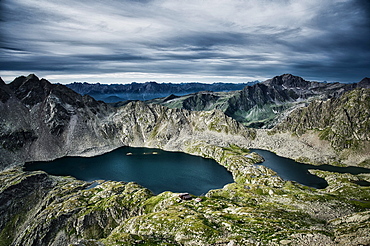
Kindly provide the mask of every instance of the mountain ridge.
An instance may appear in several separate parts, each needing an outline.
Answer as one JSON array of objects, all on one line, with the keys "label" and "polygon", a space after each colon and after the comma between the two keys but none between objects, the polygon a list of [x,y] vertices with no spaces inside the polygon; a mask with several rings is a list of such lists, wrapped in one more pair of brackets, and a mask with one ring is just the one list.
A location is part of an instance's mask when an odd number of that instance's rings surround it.
[{"label": "mountain ridge", "polygon": [[121,93],[125,92],[136,93],[161,93],[165,92],[169,94],[173,93],[177,93],[201,91],[209,90],[212,91],[237,90],[242,88],[247,85],[251,84],[258,83],[258,80],[253,82],[243,83],[224,83],[220,82],[211,84],[194,82],[184,83],[162,83],[152,82],[138,83],[134,82],[129,84],[103,84],[97,83],[77,82],[66,84],[67,87],[72,89],[81,94],[85,94],[106,93],[108,94],[113,93]]},{"label": "mountain ridge", "polygon": [[307,81],[300,77],[289,74],[284,74],[262,82],[249,86],[244,87],[242,90],[233,92],[200,92],[175,98],[174,100],[160,99],[149,100],[148,103],[155,103],[167,106],[173,108],[182,108],[190,110],[205,110],[218,109],[222,111],[227,115],[248,126],[260,128],[260,127],[271,128],[280,120],[279,115],[309,102],[313,99],[325,99],[334,97],[338,97],[347,91],[352,90],[358,87],[370,88],[370,85],[365,81],[360,83],[348,84],[315,82]]}]

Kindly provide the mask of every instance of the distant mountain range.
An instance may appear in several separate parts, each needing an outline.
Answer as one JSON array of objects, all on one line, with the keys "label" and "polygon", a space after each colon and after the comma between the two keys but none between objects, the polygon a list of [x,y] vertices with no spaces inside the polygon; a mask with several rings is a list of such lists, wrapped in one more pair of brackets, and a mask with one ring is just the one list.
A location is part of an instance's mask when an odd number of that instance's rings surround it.
[{"label": "distant mountain range", "polygon": [[177,84],[173,83],[160,83],[154,82],[138,83],[134,82],[130,84],[102,84],[98,83],[94,84],[77,82],[65,85],[80,94],[85,95],[89,95],[93,97],[97,100],[101,100],[110,103],[128,100],[147,100],[160,97],[164,97],[171,94],[182,95],[203,91],[212,91],[216,92],[223,91],[231,91],[240,90],[248,85],[254,85],[260,81],[253,81],[255,82],[241,83],[217,83],[209,84],[192,82],[194,83],[181,83]]}]

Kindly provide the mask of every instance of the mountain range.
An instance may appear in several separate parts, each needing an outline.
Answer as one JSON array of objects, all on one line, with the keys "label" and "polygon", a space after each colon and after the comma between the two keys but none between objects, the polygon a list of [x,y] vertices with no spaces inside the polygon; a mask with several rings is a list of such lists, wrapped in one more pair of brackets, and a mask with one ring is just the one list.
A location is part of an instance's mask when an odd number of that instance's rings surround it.
[{"label": "mountain range", "polygon": [[85,82],[84,83],[78,82],[71,83],[66,85],[68,87],[81,94],[97,94],[102,93],[106,94],[127,92],[130,93],[165,93],[169,94],[174,93],[191,93],[197,91],[224,91],[239,90],[248,85],[252,85],[257,83],[260,81],[253,81],[255,82],[241,83],[214,83],[210,84],[194,82],[190,83],[162,83],[152,82],[138,83],[134,82],[129,84],[102,84],[98,83],[92,84]]},{"label": "mountain range", "polygon": [[[98,101],[88,95],[82,95],[63,85],[51,83],[32,74],[19,77],[7,85],[0,78],[0,245],[214,245],[365,245],[370,243],[370,187],[357,184],[370,182],[368,174],[343,174],[314,170],[309,171],[328,181],[328,187],[319,190],[281,179],[274,171],[256,164],[263,158],[251,152],[247,148],[266,149],[286,157],[317,165],[322,164],[370,167],[370,80],[366,78],[355,84],[323,83],[311,82],[289,74],[281,75],[260,83],[249,85],[238,91],[218,92],[199,92],[181,96],[170,95],[150,101],[130,101],[114,104]],[[154,195],[146,188],[134,183],[102,181],[95,187],[88,187],[92,184],[69,177],[55,177],[40,171],[26,172],[21,169],[25,162],[55,159],[66,156],[92,156],[108,152],[121,146],[154,147],[172,151],[179,151],[214,159],[230,171],[235,181],[221,189],[208,191],[201,202],[189,201],[178,202],[178,194],[170,192]]]},{"label": "mountain range", "polygon": [[253,82],[243,83],[215,83],[209,84],[192,82],[194,83],[160,83],[154,82],[138,83],[134,82],[130,84],[103,84],[97,83],[93,84],[77,82],[65,85],[78,93],[84,95],[89,95],[93,97],[97,100],[101,100],[110,103],[128,100],[148,100],[160,97],[164,97],[171,94],[182,95],[203,91],[227,91],[240,90],[246,86],[258,83],[258,80]]},{"label": "mountain range", "polygon": [[309,82],[300,77],[289,74],[284,74],[254,85],[248,85],[239,91],[229,92],[200,92],[183,96],[171,96],[160,99],[155,99],[148,102],[153,103],[157,103],[172,108],[182,108],[190,110],[205,110],[218,109],[222,111],[227,115],[248,126],[260,128],[269,128],[273,127],[284,112],[289,112],[298,107],[307,106],[309,102],[315,99],[326,100],[326,99],[338,97],[345,92],[358,88],[370,88],[370,83],[368,78],[364,78],[361,82],[352,84],[331,83]]}]

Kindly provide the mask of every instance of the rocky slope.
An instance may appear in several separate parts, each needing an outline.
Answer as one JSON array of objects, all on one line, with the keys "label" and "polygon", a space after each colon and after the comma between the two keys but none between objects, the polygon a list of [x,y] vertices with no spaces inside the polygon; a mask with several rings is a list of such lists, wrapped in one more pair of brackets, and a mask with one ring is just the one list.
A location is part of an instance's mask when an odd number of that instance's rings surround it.
[{"label": "rocky slope", "polygon": [[[217,108],[239,121],[247,119],[257,122],[263,121],[263,126],[275,126],[272,130],[256,129],[256,138],[243,145],[246,147],[268,149],[286,157],[309,163],[319,164],[330,163],[336,165],[356,165],[369,166],[369,150],[368,134],[369,103],[367,97],[370,81],[367,77],[357,84],[324,83],[310,82],[298,77],[286,74],[255,85],[246,87],[240,92],[221,93],[205,92],[179,97],[170,96],[166,98],[150,101],[152,103],[158,103],[176,108],[187,108],[191,110],[210,110]],[[257,126],[262,125],[250,122],[246,124]]]},{"label": "rocky slope", "polygon": [[[47,160],[69,155],[96,155],[124,145],[136,146],[157,147],[167,150],[186,151],[185,144],[200,140],[214,145],[225,146],[231,143],[246,147],[262,148],[272,150],[283,156],[313,163],[340,163],[350,165],[365,165],[370,156],[366,155],[368,146],[367,126],[368,108],[367,90],[355,90],[349,100],[348,96],[336,97],[344,91],[352,88],[369,86],[369,79],[365,79],[359,83],[352,85],[328,84],[306,81],[301,78],[289,75],[284,75],[244,89],[240,94],[250,95],[237,100],[240,110],[244,112],[251,106],[250,114],[258,104],[264,107],[271,102],[290,100],[319,95],[324,99],[314,102],[307,108],[302,106],[288,117],[288,114],[279,114],[283,123],[271,131],[249,129],[227,116],[221,111],[228,111],[223,106],[220,94],[199,93],[196,101],[198,106],[197,110],[206,108],[210,111],[190,111],[176,108],[172,109],[155,104],[149,104],[141,102],[129,102],[120,107],[112,107],[102,102],[98,102],[88,96],[82,96],[61,85],[54,85],[31,74],[27,77],[20,77],[7,85],[2,81],[0,85],[1,94],[0,109],[2,115],[0,125],[0,163],[2,168],[32,160]],[[170,95],[166,100],[172,103],[184,102]],[[227,96],[229,101],[236,96],[230,92]],[[278,105],[272,107],[284,108],[286,104]],[[216,106],[222,110],[211,109]],[[255,114],[261,115],[261,111]]]},{"label": "rocky slope", "polygon": [[106,182],[93,189],[87,189],[88,183],[65,177],[53,177],[41,172],[25,173],[19,170],[10,170],[0,174],[1,184],[1,192],[0,196],[1,204],[0,245],[66,245],[80,238],[99,238],[106,237],[114,227],[128,218],[142,213],[142,208],[138,204],[152,196],[150,191],[133,183]]},{"label": "rocky slope", "polygon": [[[354,90],[353,94],[338,95],[352,88],[369,86],[369,79],[364,79],[359,84],[348,85],[308,82],[299,77],[284,75],[244,89],[239,93],[252,96],[247,100],[244,96],[245,102],[240,98],[239,107],[243,105],[267,105],[269,101],[281,101],[320,95],[320,91],[324,91],[321,100],[315,101],[307,108],[301,106],[288,117],[289,114],[279,114],[283,123],[271,131],[246,128],[223,113],[227,109],[223,108],[219,94],[198,93],[197,101],[199,108],[208,107],[209,111],[190,111],[176,108],[172,109],[155,104],[149,104],[141,102],[130,102],[115,108],[86,96],[82,96],[61,85],[54,85],[31,74],[27,77],[20,77],[7,85],[1,80],[0,85],[1,95],[0,106],[1,116],[0,129],[0,164],[2,168],[32,160],[47,160],[69,155],[94,155],[127,145],[134,146],[157,147],[167,150],[186,151],[185,143],[192,143],[199,140],[218,146],[226,146],[231,143],[246,147],[269,149],[283,156],[317,164],[326,163],[353,165],[367,165],[369,157],[366,153],[368,148],[368,90]],[[170,95],[166,100],[172,103],[184,102]],[[229,100],[235,97],[234,93],[226,94]],[[223,110],[211,109],[216,105]]]},{"label": "rocky slope", "polygon": [[313,102],[306,107],[298,109],[293,112],[281,123],[275,129],[280,130],[284,130],[292,132],[300,136],[309,130],[318,130],[322,139],[330,141],[331,145],[338,150],[342,150],[346,148],[356,147],[359,141],[370,141],[370,89],[357,89],[347,93],[340,97],[331,99],[325,101],[319,100]]},{"label": "rocky slope", "polygon": [[282,113],[288,112],[297,107],[304,106],[313,99],[324,99],[341,96],[345,91],[353,90],[358,87],[369,88],[369,84],[365,78],[362,82],[355,84],[325,83],[313,82],[307,81],[300,77],[289,74],[284,74],[254,85],[245,87],[240,91],[226,93],[204,92],[197,93],[180,97],[159,99],[149,101],[149,103],[155,103],[165,105],[172,108],[182,108],[190,110],[205,110],[218,109],[223,111],[227,115],[247,125],[259,128],[262,127],[269,128],[275,125]]},{"label": "rocky slope", "polygon": [[294,111],[283,121],[271,131],[271,135],[275,134],[280,135],[285,133],[293,134],[299,139],[307,139],[307,135],[316,136],[310,145],[313,147],[321,145],[321,149],[325,144],[327,149],[333,149],[326,153],[335,153],[339,159],[348,160],[344,162],[351,165],[360,164],[358,165],[369,166],[370,154],[369,156],[370,144],[370,89],[361,88],[350,91],[344,94],[340,97],[326,100],[316,100],[307,106]]},{"label": "rocky slope", "polygon": [[89,96],[82,96],[63,86],[59,85],[53,85],[43,79],[39,80],[34,74],[27,77],[20,77],[16,79],[11,83],[7,85],[3,83],[0,86],[1,90],[6,92],[7,98],[0,102],[1,121],[0,124],[0,156],[1,169],[15,162],[21,163],[26,160],[33,160],[38,159],[43,160],[52,159],[70,154],[80,154],[90,148],[102,148],[111,147],[109,141],[103,137],[98,124],[110,114],[113,113],[113,109],[103,103],[97,102]]}]

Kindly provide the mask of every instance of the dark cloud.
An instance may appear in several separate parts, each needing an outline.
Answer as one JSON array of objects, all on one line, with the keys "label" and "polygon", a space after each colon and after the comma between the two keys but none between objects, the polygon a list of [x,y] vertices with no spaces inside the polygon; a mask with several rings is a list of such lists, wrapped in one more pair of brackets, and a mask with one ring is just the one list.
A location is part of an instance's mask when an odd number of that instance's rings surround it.
[{"label": "dark cloud", "polygon": [[0,5],[0,76],[11,78],[27,72],[41,73],[45,78],[49,76],[66,82],[86,78],[113,79],[111,82],[128,82],[132,80],[173,79],[179,81],[195,80],[208,82],[215,81],[246,81],[254,79],[263,79],[284,73],[292,73],[309,79],[350,82],[358,81],[369,74],[370,66],[370,2],[366,0],[325,1],[319,0],[305,1],[239,0],[233,1],[221,0],[216,2],[211,0],[199,1],[156,0],[138,1],[130,0],[120,1],[116,0],[100,1],[85,0],[79,1],[66,0],[62,2],[56,0],[22,1],[1,0]]}]

